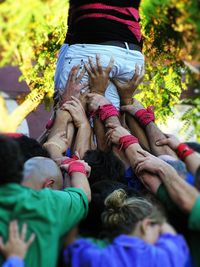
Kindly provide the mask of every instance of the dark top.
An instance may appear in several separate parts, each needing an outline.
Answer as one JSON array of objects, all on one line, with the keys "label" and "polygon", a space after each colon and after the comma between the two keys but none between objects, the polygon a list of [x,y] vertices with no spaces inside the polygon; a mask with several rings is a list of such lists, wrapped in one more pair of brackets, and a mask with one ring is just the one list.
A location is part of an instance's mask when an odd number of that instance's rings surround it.
[{"label": "dark top", "polygon": [[139,22],[139,14],[138,9],[140,2],[140,0],[135,1],[131,0],[101,0],[97,1],[93,0],[70,0],[70,5],[68,21],[68,32],[66,37],[65,42],[69,44],[82,43],[98,44],[99,43],[113,40],[118,41],[127,42],[136,44],[141,45],[141,32]]}]

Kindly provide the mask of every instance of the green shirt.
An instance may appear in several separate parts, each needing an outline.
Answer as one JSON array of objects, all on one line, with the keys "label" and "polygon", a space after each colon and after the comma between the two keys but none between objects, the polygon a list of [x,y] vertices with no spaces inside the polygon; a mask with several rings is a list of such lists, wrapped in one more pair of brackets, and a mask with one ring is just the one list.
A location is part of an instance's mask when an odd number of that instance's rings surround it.
[{"label": "green shirt", "polygon": [[[196,201],[192,209],[190,214],[189,214],[186,227],[187,231],[184,233],[188,243],[193,260],[195,264],[195,266],[200,266],[200,196],[199,196]],[[156,194],[158,198],[162,201],[170,212],[178,218],[187,216],[173,203],[164,185],[162,184],[158,189],[158,190]]]},{"label": "green shirt", "polygon": [[[0,235],[7,241],[8,232],[8,226],[10,221],[17,219],[20,226],[24,223],[27,223],[28,227],[27,237],[33,232],[37,235],[35,240],[29,249],[25,261],[26,267],[55,267],[57,262],[58,255],[61,244],[61,238],[75,225],[83,218],[87,215],[88,205],[88,201],[86,195],[82,190],[75,188],[67,188],[63,191],[60,191],[48,189],[44,189],[37,191],[14,183],[12,184],[8,184],[0,187]],[[3,262],[3,258],[0,254],[0,267]]]}]

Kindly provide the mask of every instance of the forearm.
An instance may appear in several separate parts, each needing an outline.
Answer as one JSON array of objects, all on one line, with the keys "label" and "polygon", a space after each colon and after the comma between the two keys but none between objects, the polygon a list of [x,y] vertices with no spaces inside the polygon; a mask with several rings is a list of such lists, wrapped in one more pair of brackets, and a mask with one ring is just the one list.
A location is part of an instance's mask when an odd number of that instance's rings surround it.
[{"label": "forearm", "polygon": [[108,146],[106,142],[105,129],[105,127],[103,123],[97,118],[95,118],[94,121],[94,130],[96,137],[97,145],[98,149],[102,150],[103,151],[108,151]]},{"label": "forearm", "polygon": [[131,166],[134,170],[136,166],[136,162],[137,163],[139,157],[144,157],[140,155],[142,154],[139,154],[138,152],[143,150],[139,144],[140,143],[136,143],[131,145],[125,150],[125,154],[130,163]]},{"label": "forearm", "polygon": [[52,142],[52,144],[49,140],[49,142],[43,144],[43,145],[48,152],[50,156],[53,160],[57,158],[61,158],[63,156],[61,150],[56,144],[57,143]]},{"label": "forearm", "polygon": [[60,132],[66,131],[66,127],[67,125],[71,120],[71,116],[68,111],[62,110],[58,110],[56,114],[56,118],[53,126],[48,137],[48,139],[49,139],[55,135],[56,134]]},{"label": "forearm", "polygon": [[150,122],[145,128],[145,132],[149,142],[150,148],[152,153],[157,156],[164,155],[168,155],[172,156],[177,159],[176,153],[167,145],[159,146],[156,145],[156,143],[158,140],[166,138],[164,134],[162,132],[156,125],[154,122]]},{"label": "forearm", "polygon": [[199,194],[197,190],[193,187],[188,184],[180,177],[179,176],[173,168],[172,169],[171,167],[169,172],[169,167],[163,167],[159,169],[159,177],[160,177],[168,192],[171,198],[178,207],[183,210],[189,213],[191,211],[194,204]]},{"label": "forearm", "polygon": [[133,135],[139,139],[139,143],[148,151],[150,151],[150,147],[148,141],[148,140],[145,133],[143,129],[139,124],[134,117],[127,113],[125,114],[126,122],[130,130],[132,135]]},{"label": "forearm", "polygon": [[184,161],[189,172],[191,172],[193,175],[194,177],[196,174],[197,170],[200,166],[200,155],[197,153],[195,152],[186,157]]},{"label": "forearm", "polygon": [[92,131],[90,126],[89,123],[88,123],[79,127],[77,133],[75,142],[74,147],[74,151],[77,151],[79,154],[81,159],[82,159],[86,151],[91,149],[91,141]]},{"label": "forearm", "polygon": [[77,188],[79,188],[83,190],[87,196],[89,202],[91,199],[91,192],[87,177],[86,176],[85,174],[78,172],[73,172],[71,175],[71,186]]}]

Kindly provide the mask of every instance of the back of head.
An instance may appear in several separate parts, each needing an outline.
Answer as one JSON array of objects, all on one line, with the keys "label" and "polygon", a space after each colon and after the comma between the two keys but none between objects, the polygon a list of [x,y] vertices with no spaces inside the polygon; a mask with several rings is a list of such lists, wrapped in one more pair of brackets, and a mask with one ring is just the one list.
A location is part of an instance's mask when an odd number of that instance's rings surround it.
[{"label": "back of head", "polygon": [[184,179],[186,179],[187,175],[187,170],[185,165],[183,161],[175,159],[174,157],[167,155],[163,155],[158,157],[170,165],[177,171],[178,175],[182,177]]},{"label": "back of head", "polygon": [[50,157],[48,153],[35,139],[27,137],[28,136],[23,135],[16,138],[15,139],[16,141],[19,145],[22,152],[24,158],[24,162],[33,157],[41,156],[42,157]]},{"label": "back of head", "polygon": [[200,144],[196,142],[186,142],[187,145],[194,150],[199,153],[200,153]]},{"label": "back of head", "polygon": [[108,152],[104,152],[100,150],[90,150],[85,153],[83,160],[84,159],[91,167],[91,173],[89,181],[90,185],[102,180],[108,180],[117,181],[122,183],[126,183],[124,179],[125,168],[124,167],[123,163],[114,155],[112,151]]},{"label": "back of head", "polygon": [[131,234],[134,230],[137,224],[141,221],[147,218],[151,219],[154,223],[162,223],[164,219],[163,215],[160,212],[157,208],[153,206],[150,202],[145,199],[137,197],[128,197],[125,191],[121,189],[113,191],[106,199],[105,202],[105,209],[102,215],[102,220],[106,233],[112,238],[113,238],[121,234]]},{"label": "back of head", "polygon": [[102,230],[102,226],[101,215],[104,210],[105,206],[104,203],[107,196],[111,194],[114,190],[121,189],[122,189],[126,192],[128,196],[136,196],[138,197],[139,195],[134,189],[130,188],[126,185],[116,181],[107,180],[103,180],[93,184],[91,187],[92,197],[91,201],[89,205],[89,210],[87,218],[81,223],[81,229],[80,227],[81,235],[83,235],[97,237],[98,237]]},{"label": "back of head", "polygon": [[0,135],[0,185],[2,185],[8,183],[21,183],[22,178],[23,164],[23,160],[19,145],[11,138],[7,137],[3,135]]},{"label": "back of head", "polygon": [[62,174],[59,168],[55,162],[51,159],[43,157],[33,157],[25,162],[24,167],[24,173],[23,184],[27,186],[31,187],[34,189],[40,189],[44,187],[50,187],[53,189],[61,189],[62,187]]}]

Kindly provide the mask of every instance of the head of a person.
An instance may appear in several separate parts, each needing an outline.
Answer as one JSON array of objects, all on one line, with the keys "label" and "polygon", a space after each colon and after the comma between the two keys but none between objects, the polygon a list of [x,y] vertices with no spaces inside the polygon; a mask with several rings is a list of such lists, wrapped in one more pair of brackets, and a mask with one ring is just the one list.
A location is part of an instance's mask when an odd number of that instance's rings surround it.
[{"label": "head of a person", "polygon": [[24,135],[18,135],[20,136],[15,136],[13,137],[15,140],[19,145],[23,155],[24,161],[24,162],[33,157],[38,157],[38,156],[42,157],[46,157],[48,158],[50,157],[46,149],[43,148],[35,139],[28,137]]},{"label": "head of a person", "polygon": [[55,162],[51,159],[43,157],[33,157],[25,162],[24,167],[24,173],[22,185],[38,190],[44,188],[49,188],[57,190],[61,190],[63,183],[62,174],[59,168]]},{"label": "head of a person", "polygon": [[186,142],[187,145],[194,150],[199,153],[200,153],[200,144],[196,142]]},{"label": "head of a person", "polygon": [[103,180],[93,184],[91,187],[91,194],[92,196],[91,201],[89,204],[89,209],[88,214],[85,220],[81,223],[80,227],[80,231],[81,235],[89,236],[94,237],[100,237],[102,234],[102,226],[101,215],[104,210],[105,206],[104,203],[107,196],[111,194],[114,190],[121,189],[122,189],[126,192],[128,196],[140,196],[138,192],[131,188],[130,188],[126,185],[116,181],[107,180]]},{"label": "head of a person", "polygon": [[185,165],[183,161],[175,159],[174,157],[167,155],[162,155],[158,157],[170,165],[177,171],[178,175],[184,179],[185,180],[187,176],[187,170]]},{"label": "head of a person", "polygon": [[155,243],[160,235],[161,227],[164,221],[164,217],[156,207],[147,200],[142,198],[136,197],[128,197],[125,191],[121,189],[113,191],[106,199],[105,202],[105,209],[102,215],[102,220],[105,231],[113,238],[119,235],[123,234],[127,235],[136,236],[151,244]]},{"label": "head of a person", "polygon": [[21,183],[23,175],[23,159],[21,151],[19,146],[14,139],[11,138],[3,135],[0,135],[0,185],[3,185],[9,183]]},{"label": "head of a person", "polygon": [[91,172],[89,180],[90,185],[94,184],[96,182],[103,180],[108,180],[117,181],[122,183],[126,183],[124,178],[125,168],[121,160],[116,157],[113,153],[112,151],[108,152],[104,152],[100,150],[88,150],[85,154],[83,159],[91,166]]}]

